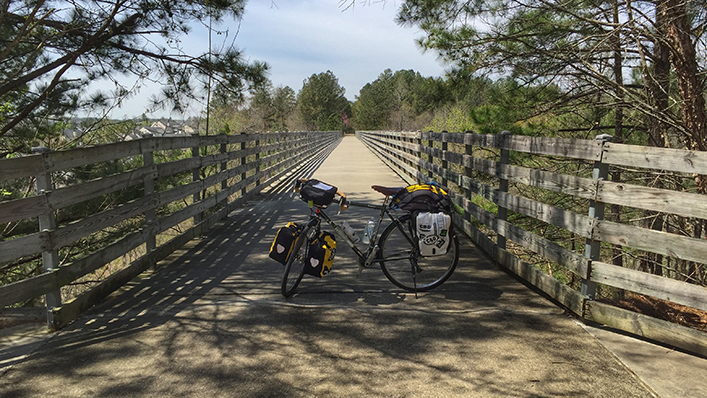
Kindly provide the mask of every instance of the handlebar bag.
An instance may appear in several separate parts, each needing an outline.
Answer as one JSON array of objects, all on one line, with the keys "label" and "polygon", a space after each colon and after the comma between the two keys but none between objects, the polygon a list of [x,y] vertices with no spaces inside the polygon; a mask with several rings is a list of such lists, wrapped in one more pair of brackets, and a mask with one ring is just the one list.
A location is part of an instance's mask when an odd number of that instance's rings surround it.
[{"label": "handlebar bag", "polygon": [[304,272],[317,277],[322,277],[330,272],[336,252],[336,240],[334,235],[328,232],[323,231],[310,243],[307,260],[305,261]]},{"label": "handlebar bag", "polygon": [[334,197],[338,190],[336,187],[327,184],[315,179],[309,179],[300,189],[300,195],[302,200],[310,203],[311,206],[326,207],[334,201]]},{"label": "handlebar bag", "polygon": [[286,226],[279,229],[271,246],[270,250],[269,257],[285,265],[292,251],[295,242],[300,233],[300,227],[293,222],[289,222]]}]

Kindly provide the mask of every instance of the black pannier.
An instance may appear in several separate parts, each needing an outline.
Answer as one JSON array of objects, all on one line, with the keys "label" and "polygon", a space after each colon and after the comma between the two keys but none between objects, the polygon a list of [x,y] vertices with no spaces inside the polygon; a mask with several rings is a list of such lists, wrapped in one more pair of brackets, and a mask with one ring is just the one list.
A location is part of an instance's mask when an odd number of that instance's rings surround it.
[{"label": "black pannier", "polygon": [[273,259],[285,265],[295,242],[300,233],[300,227],[296,224],[290,221],[286,226],[279,229],[274,240],[270,250],[269,256]]},{"label": "black pannier", "polygon": [[442,212],[450,214],[452,209],[452,203],[446,191],[435,184],[416,184],[404,188],[393,197],[391,203],[401,209],[413,212]]},{"label": "black pannier", "polygon": [[308,252],[308,256],[305,262],[304,269],[305,273],[318,277],[322,277],[331,271],[332,266],[336,251],[336,239],[334,235],[323,230],[310,244]]},{"label": "black pannier", "polygon": [[325,208],[334,201],[334,197],[338,190],[336,187],[327,184],[315,179],[310,179],[302,184],[299,192],[302,200],[311,204],[309,206],[316,206]]}]

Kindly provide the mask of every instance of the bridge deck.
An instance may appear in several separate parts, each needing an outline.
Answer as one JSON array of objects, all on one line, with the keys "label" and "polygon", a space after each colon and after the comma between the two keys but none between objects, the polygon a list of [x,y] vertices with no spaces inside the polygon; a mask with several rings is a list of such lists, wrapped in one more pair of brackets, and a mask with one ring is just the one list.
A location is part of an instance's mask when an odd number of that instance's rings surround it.
[{"label": "bridge deck", "polygon": [[[289,221],[305,221],[307,206],[286,192],[291,179],[275,185],[248,206],[232,214],[222,227],[173,256],[159,272],[136,281],[52,338],[42,348],[0,378],[2,396],[232,396],[284,397],[301,396],[464,396],[545,396],[644,397],[653,396],[643,383],[563,311],[495,267],[465,238],[460,265],[453,277],[439,289],[416,298],[397,289],[378,270],[370,269],[357,278],[354,257],[346,247],[338,252],[333,272],[323,279],[305,278],[297,295],[287,300],[278,294],[282,267],[267,257],[276,229]],[[348,193],[351,199],[376,201],[383,198],[369,189],[370,184],[404,185],[402,181],[352,137],[346,137],[325,161],[311,165],[308,172]],[[335,218],[347,219],[359,231],[369,214],[358,209]]]}]

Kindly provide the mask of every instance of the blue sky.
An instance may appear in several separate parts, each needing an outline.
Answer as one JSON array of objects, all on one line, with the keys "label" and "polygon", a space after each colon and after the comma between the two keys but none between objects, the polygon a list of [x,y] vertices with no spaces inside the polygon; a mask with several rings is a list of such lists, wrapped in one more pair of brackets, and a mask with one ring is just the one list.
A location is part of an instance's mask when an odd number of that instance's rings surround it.
[{"label": "blue sky", "polygon": [[[357,3],[354,8],[345,11],[339,7],[338,0],[250,0],[246,6],[246,13],[240,25],[233,21],[226,22],[215,28],[229,31],[227,42],[231,43],[235,37],[235,46],[243,50],[247,59],[267,62],[271,67],[269,77],[274,86],[289,86],[297,92],[302,88],[303,80],[314,74],[331,70],[346,90],[346,97],[352,101],[365,84],[374,80],[388,67],[392,70],[411,69],[419,72],[424,76],[443,76],[445,68],[433,52],[423,53],[414,40],[423,34],[415,28],[402,27],[393,22],[400,3],[389,1],[385,3]],[[155,86],[147,86],[122,108],[112,113],[115,117],[140,115],[145,109],[148,97],[159,89]],[[196,29],[183,40],[183,46],[191,51],[207,52],[208,43],[205,29]],[[194,116],[203,109],[203,104],[193,104],[185,117]],[[214,36],[214,48],[223,41],[223,36]],[[165,112],[159,112],[156,116],[164,116]]]}]

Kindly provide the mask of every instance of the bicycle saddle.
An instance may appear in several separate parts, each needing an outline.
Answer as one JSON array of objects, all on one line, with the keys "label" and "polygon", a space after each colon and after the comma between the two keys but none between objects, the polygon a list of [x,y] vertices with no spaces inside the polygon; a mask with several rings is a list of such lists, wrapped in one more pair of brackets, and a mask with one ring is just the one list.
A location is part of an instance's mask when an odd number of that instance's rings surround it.
[{"label": "bicycle saddle", "polygon": [[371,188],[380,193],[386,196],[393,196],[405,187],[386,187],[375,185],[374,184]]}]

